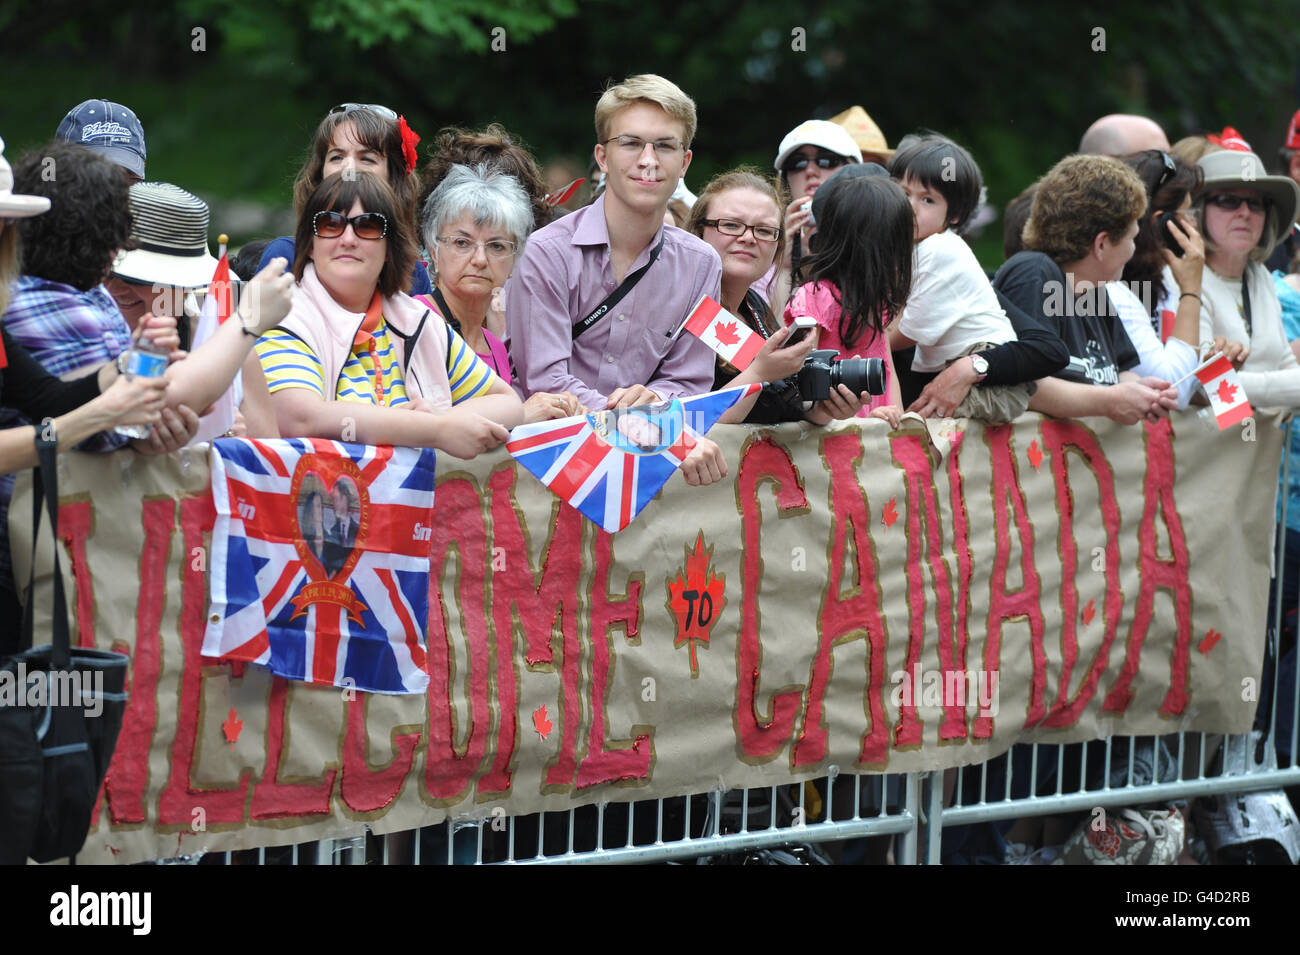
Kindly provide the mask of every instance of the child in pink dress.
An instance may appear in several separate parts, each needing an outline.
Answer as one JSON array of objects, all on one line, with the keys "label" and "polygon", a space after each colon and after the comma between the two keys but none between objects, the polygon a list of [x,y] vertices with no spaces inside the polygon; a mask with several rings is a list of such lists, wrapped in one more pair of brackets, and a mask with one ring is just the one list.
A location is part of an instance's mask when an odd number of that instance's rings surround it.
[{"label": "child in pink dress", "polygon": [[821,188],[825,196],[811,253],[801,261],[797,278],[801,283],[783,313],[787,324],[801,317],[811,317],[818,323],[816,349],[836,349],[840,358],[880,358],[886,365],[886,389],[883,395],[860,395],[863,407],[857,416],[882,418],[896,427],[902,412],[901,395],[885,330],[894,315],[900,314],[910,290],[913,258],[913,212],[905,194],[899,185],[882,176],[842,177],[837,175]]}]

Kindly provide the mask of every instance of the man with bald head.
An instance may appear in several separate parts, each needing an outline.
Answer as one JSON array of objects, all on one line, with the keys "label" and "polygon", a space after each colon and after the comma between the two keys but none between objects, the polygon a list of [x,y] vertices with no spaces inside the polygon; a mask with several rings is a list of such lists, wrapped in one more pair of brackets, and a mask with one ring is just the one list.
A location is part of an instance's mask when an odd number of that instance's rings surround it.
[{"label": "man with bald head", "polygon": [[1170,150],[1170,144],[1162,128],[1152,120],[1143,116],[1127,114],[1109,114],[1095,121],[1084,134],[1079,146],[1079,153],[1117,157],[1148,149]]}]

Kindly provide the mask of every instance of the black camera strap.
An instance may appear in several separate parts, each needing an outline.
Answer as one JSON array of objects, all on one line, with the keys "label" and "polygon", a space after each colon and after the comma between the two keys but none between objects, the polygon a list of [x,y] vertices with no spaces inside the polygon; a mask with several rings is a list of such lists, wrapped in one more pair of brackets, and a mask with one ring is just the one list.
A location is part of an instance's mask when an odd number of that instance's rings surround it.
[{"label": "black camera strap", "polygon": [[621,284],[613,291],[590,313],[572,328],[572,339],[575,341],[602,318],[623,298],[632,290],[654,263],[662,250],[666,237],[666,228],[661,230],[661,238],[650,254],[648,262],[640,268],[626,276]]},{"label": "black camera strap", "polygon": [[1243,318],[1248,338],[1252,335],[1252,328],[1251,309],[1249,287],[1250,269],[1248,268],[1243,272],[1242,279],[1242,306]]}]

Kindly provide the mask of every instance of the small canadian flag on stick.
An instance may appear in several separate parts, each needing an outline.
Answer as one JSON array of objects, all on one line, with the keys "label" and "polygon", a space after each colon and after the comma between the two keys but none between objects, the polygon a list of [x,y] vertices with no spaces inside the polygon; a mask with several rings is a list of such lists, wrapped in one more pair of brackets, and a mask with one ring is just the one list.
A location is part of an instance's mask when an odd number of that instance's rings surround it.
[{"label": "small canadian flag on stick", "polygon": [[685,323],[685,330],[699,338],[726,361],[739,370],[743,371],[763,347],[764,339],[739,318],[723,309],[721,304],[706,295],[699,302]]},{"label": "small canadian flag on stick", "polygon": [[1217,419],[1219,429],[1223,430],[1251,416],[1253,412],[1231,362],[1226,357],[1219,355],[1196,370],[1195,374],[1204,388]]}]

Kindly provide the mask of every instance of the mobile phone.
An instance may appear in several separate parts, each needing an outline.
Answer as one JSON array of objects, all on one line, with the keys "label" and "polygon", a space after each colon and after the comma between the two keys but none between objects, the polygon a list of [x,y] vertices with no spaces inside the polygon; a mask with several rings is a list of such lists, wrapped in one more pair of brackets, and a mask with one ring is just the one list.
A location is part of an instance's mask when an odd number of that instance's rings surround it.
[{"label": "mobile phone", "polygon": [[795,319],[792,325],[792,330],[788,336],[782,347],[789,347],[797,344],[803,340],[817,325],[816,321],[813,317],[803,316]]},{"label": "mobile phone", "polygon": [[1161,239],[1166,247],[1177,257],[1184,257],[1184,251],[1168,224],[1176,218],[1178,213],[1164,212],[1157,218],[1157,226]]}]

